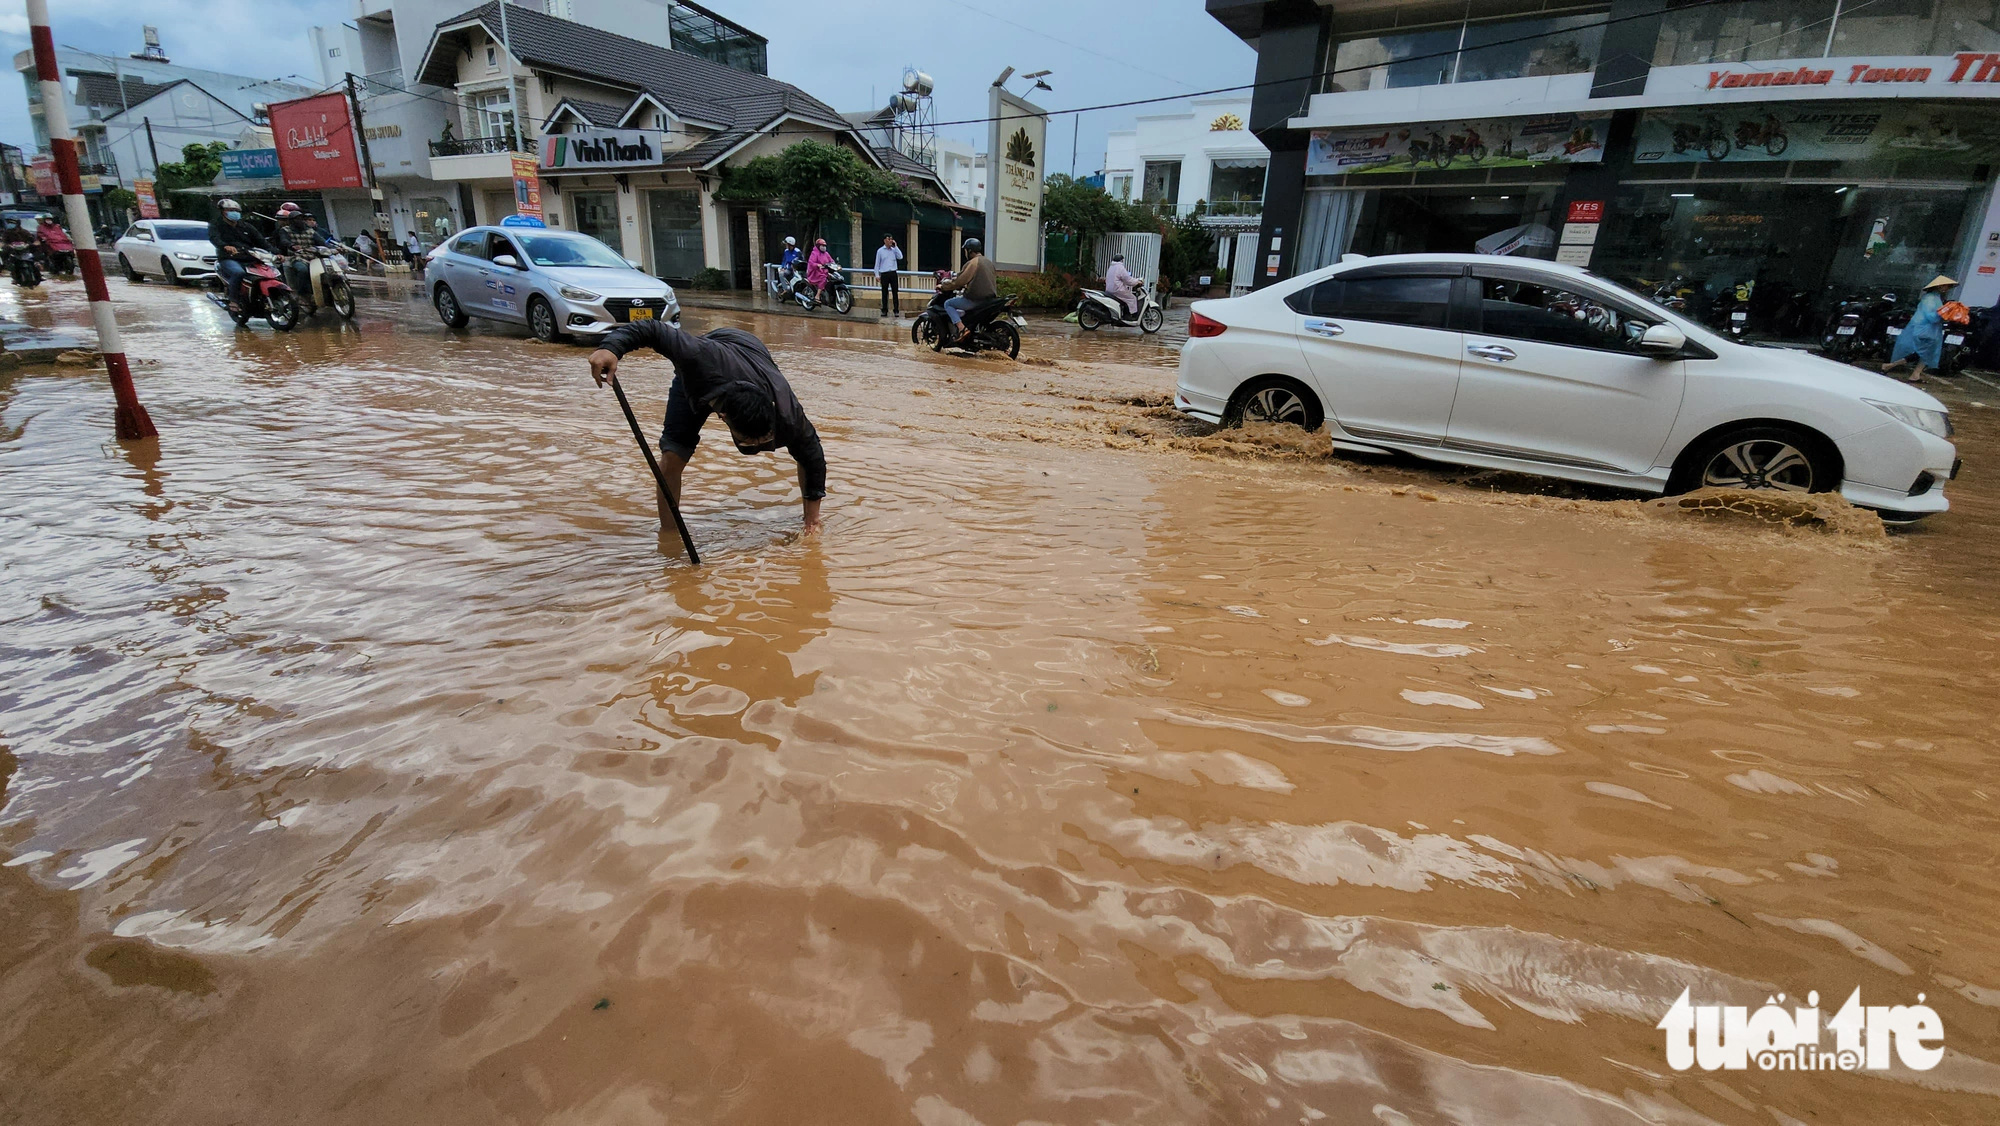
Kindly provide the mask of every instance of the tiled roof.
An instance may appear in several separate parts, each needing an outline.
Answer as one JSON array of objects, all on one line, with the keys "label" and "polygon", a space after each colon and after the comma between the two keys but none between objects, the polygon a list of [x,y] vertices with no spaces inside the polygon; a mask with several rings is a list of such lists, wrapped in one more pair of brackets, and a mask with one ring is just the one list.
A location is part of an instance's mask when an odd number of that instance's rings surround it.
[{"label": "tiled roof", "polygon": [[559,103],[558,110],[563,107],[571,108],[581,115],[593,126],[604,128],[615,128],[621,123],[625,106],[590,101],[572,98],[566,98]]},{"label": "tiled roof", "polygon": [[121,110],[129,105],[136,105],[153,97],[176,83],[153,84],[134,77],[124,77],[122,92],[118,77],[111,73],[71,70],[68,74],[77,80],[76,101],[82,105]]}]

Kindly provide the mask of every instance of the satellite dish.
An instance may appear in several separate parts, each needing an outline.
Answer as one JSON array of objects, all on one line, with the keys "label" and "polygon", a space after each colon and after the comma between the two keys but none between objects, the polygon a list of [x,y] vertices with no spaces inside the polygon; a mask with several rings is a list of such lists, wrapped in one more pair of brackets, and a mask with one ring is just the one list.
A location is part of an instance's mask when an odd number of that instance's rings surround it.
[{"label": "satellite dish", "polygon": [[903,75],[903,87],[906,92],[920,96],[930,96],[934,90],[934,82],[931,76],[914,68],[907,68]]}]

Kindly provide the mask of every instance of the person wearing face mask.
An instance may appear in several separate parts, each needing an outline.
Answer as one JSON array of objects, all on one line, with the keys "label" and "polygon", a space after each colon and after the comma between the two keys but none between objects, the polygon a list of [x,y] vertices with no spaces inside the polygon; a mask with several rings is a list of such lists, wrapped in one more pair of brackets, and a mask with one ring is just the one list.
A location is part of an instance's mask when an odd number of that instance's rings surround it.
[{"label": "person wearing face mask", "polygon": [[222,217],[209,223],[208,237],[217,250],[217,272],[224,284],[226,301],[233,307],[241,308],[240,286],[248,264],[257,262],[253,250],[271,251],[271,247],[264,237],[244,221],[241,203],[233,199],[222,199],[219,204]]},{"label": "person wearing face mask", "polygon": [[785,448],[797,464],[803,500],[804,531],[810,535],[821,531],[821,504],[826,491],[826,461],[819,435],[764,344],[748,331],[724,327],[705,334],[689,333],[664,320],[635,321],[612,331],[588,358],[591,373],[599,388],[616,379],[620,358],[636,348],[650,347],[673,362],[675,374],[667,399],[665,423],[660,440],[661,470],[676,501],[681,497],[681,476],[699,441],[702,426],[711,412],[722,416],[740,453],[750,455]]}]

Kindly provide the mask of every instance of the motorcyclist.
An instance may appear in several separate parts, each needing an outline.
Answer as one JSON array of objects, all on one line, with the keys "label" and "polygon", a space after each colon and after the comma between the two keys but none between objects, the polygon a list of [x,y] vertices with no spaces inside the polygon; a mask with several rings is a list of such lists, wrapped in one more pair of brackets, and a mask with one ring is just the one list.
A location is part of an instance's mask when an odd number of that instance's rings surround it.
[{"label": "motorcyclist", "polygon": [[1125,264],[1125,254],[1119,253],[1114,255],[1105,277],[1105,290],[1107,294],[1117,299],[1124,311],[1124,319],[1130,320],[1139,313],[1139,300],[1136,288],[1139,281],[1129,270]]},{"label": "motorcyclist", "polygon": [[39,221],[37,234],[47,254],[51,267],[65,273],[73,271],[75,267],[75,252],[74,245],[66,231],[53,216],[43,216]]},{"label": "motorcyclist", "polygon": [[7,265],[12,268],[14,253],[25,248],[32,253],[39,244],[35,235],[21,226],[18,218],[7,218],[4,231],[0,231],[0,251],[4,251]]},{"label": "motorcyclist", "polygon": [[320,248],[333,245],[333,241],[318,229],[314,218],[295,203],[287,202],[279,207],[275,215],[278,222],[273,232],[272,241],[278,253],[285,256],[284,269],[285,280],[309,312],[315,306],[317,295],[312,292],[310,265],[312,252]]},{"label": "motorcyclist", "polygon": [[829,252],[824,238],[817,238],[806,262],[806,280],[815,292],[815,300],[824,303],[826,299],[826,289],[830,280],[829,267],[834,266],[834,260]]},{"label": "motorcyclist", "polygon": [[237,200],[225,198],[218,203],[222,216],[209,224],[208,237],[218,251],[217,272],[224,284],[226,301],[232,308],[241,309],[240,288],[248,266],[258,261],[253,250],[272,250],[266,239],[244,221],[242,205]]},{"label": "motorcyclist", "polygon": [[963,337],[963,314],[978,303],[998,298],[995,269],[990,259],[983,255],[981,240],[967,237],[962,244],[962,267],[956,276],[938,286],[940,290],[958,293],[945,302],[945,309],[952,325],[952,343]]},{"label": "motorcyclist", "polygon": [[788,288],[796,272],[796,267],[803,254],[793,236],[786,236],[783,242],[785,248],[780,257],[781,280]]}]

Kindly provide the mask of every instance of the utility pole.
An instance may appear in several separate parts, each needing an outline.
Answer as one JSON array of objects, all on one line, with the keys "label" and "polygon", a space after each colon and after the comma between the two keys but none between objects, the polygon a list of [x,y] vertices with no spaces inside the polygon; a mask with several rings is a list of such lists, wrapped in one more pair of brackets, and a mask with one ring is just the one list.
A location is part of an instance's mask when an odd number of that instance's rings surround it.
[{"label": "utility pole", "polygon": [[110,303],[102,263],[82,191],[75,137],[67,120],[66,95],[57,62],[46,0],[26,0],[33,50],[46,127],[89,304],[116,404],[113,427],[119,440],[157,438],[158,433],[146,409],[139,403],[113,308]]},{"label": "utility pole", "polygon": [[379,251],[383,246],[386,233],[373,224],[374,216],[381,211],[383,196],[374,172],[365,130],[362,107],[355,75],[351,71],[346,73],[346,82],[351,111],[352,125],[354,136],[364,173],[364,185],[369,188],[372,207],[369,226]]},{"label": "utility pole", "polygon": [[156,177],[159,163],[154,135],[149,117],[143,119],[148,142],[149,151],[152,162],[151,174]]}]

